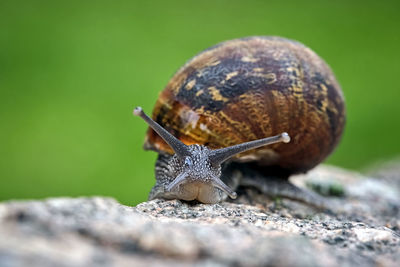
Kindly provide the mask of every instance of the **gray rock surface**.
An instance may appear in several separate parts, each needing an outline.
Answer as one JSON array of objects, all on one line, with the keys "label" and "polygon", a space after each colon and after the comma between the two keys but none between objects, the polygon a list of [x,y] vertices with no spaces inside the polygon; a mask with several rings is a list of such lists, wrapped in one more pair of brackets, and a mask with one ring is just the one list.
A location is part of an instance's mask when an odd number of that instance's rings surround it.
[{"label": "gray rock surface", "polygon": [[242,194],[235,203],[226,202],[213,205],[157,200],[142,203],[135,207],[122,206],[115,199],[102,197],[80,198],[55,198],[42,201],[11,201],[0,204],[0,266],[185,266],[189,265],[212,266],[397,266],[400,261],[400,190],[384,179],[376,179],[333,167],[321,166],[305,175],[291,178],[294,183],[301,186],[320,184],[326,187],[341,186],[341,197],[327,196],[337,208],[331,211],[319,211],[299,203],[283,199],[272,200],[250,189],[242,189]]}]

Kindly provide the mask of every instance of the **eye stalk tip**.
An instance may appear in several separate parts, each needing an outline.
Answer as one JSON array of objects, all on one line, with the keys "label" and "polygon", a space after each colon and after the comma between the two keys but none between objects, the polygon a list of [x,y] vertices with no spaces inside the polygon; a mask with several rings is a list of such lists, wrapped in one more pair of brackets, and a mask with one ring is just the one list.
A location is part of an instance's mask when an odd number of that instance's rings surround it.
[{"label": "eye stalk tip", "polygon": [[138,116],[142,115],[143,111],[143,109],[139,106],[135,108],[134,107],[133,114],[137,116]]},{"label": "eye stalk tip", "polygon": [[238,193],[234,192],[230,194],[230,196],[232,199],[236,199],[237,198],[237,194]]},{"label": "eye stalk tip", "polygon": [[281,135],[282,141],[285,143],[289,143],[291,139],[288,133],[287,132],[283,132]]}]

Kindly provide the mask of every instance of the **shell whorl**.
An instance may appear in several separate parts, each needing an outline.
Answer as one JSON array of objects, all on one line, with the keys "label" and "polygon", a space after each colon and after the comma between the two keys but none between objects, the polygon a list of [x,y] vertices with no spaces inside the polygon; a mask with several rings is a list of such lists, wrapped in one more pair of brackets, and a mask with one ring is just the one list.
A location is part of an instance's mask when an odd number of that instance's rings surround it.
[{"label": "shell whorl", "polygon": [[[186,144],[202,144],[214,149],[267,137],[283,132],[288,132],[292,139],[291,144],[277,144],[241,154],[236,159],[243,161],[257,161],[262,165],[274,165],[288,170],[292,173],[306,171],[321,162],[334,149],[340,138],[345,122],[345,111],[343,95],[341,89],[328,65],[311,50],[300,43],[279,37],[250,37],[223,42],[202,52],[187,62],[173,77],[161,93],[153,111],[153,119]],[[145,148],[168,153],[173,153],[170,148],[153,130],[149,129],[145,144]]]}]

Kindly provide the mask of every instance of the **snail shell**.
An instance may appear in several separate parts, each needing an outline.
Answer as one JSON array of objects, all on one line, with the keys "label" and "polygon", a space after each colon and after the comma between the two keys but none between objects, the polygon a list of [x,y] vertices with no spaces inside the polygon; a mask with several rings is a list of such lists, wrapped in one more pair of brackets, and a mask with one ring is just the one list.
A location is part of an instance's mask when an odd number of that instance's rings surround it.
[{"label": "snail shell", "polygon": [[[288,144],[279,143],[240,154],[233,159],[237,161],[254,161],[259,165],[279,168],[290,174],[307,171],[325,159],[336,146],[342,134],[345,122],[345,109],[342,91],[329,66],[315,53],[310,49],[298,42],[278,37],[249,37],[223,42],[203,51],[190,60],[174,75],[160,95],[155,105],[152,115],[153,119],[185,144],[201,144],[213,149],[229,146],[274,135],[283,132],[288,132],[292,141]],[[149,127],[144,147],[162,153],[173,154],[172,149]]]}]

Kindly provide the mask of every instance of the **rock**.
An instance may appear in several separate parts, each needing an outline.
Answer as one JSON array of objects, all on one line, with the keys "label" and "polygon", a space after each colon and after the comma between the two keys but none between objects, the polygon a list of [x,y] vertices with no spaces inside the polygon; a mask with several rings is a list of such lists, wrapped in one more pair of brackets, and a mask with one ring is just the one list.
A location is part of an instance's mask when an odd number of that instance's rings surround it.
[{"label": "rock", "polygon": [[293,182],[300,186],[305,186],[320,179],[340,183],[344,190],[343,196],[330,198],[340,209],[334,211],[322,212],[302,204],[287,200],[270,200],[249,189],[243,189],[243,194],[235,204],[227,202],[211,205],[182,202],[178,200],[155,200],[142,203],[135,207],[122,206],[115,199],[102,197],[80,198],[55,198],[42,201],[11,201],[0,204],[0,266],[185,266],[189,265],[222,266],[234,265],[245,266],[396,266],[400,259],[400,246],[399,213],[400,193],[384,181],[331,167],[322,166],[305,175],[293,177]]},{"label": "rock", "polygon": [[398,157],[391,160],[383,162],[373,164],[367,168],[367,174],[371,177],[375,177],[385,181],[390,184],[390,186],[397,188],[397,190],[400,190],[400,157]]}]

